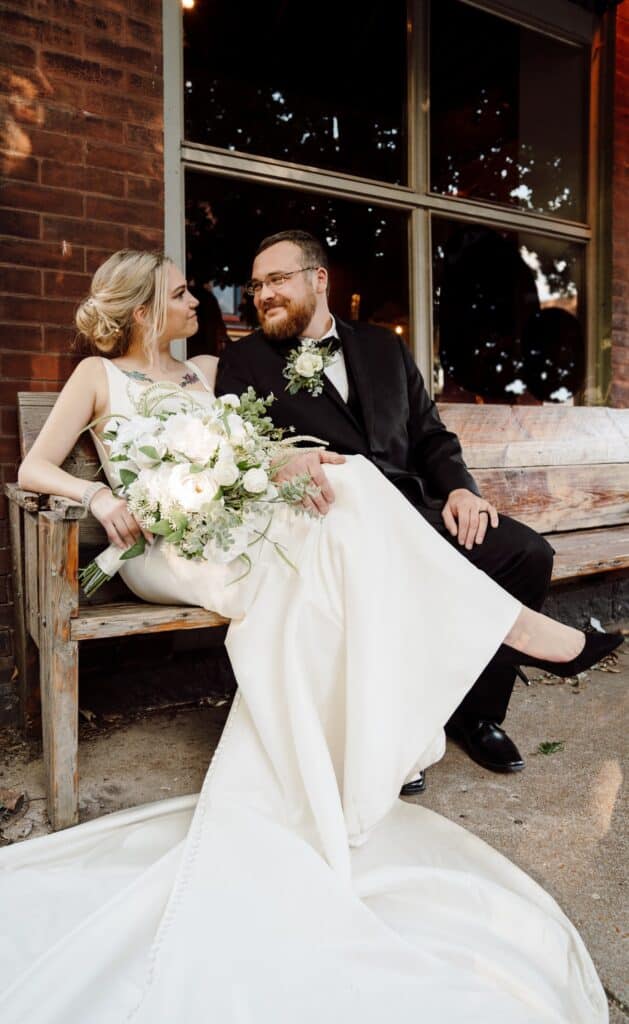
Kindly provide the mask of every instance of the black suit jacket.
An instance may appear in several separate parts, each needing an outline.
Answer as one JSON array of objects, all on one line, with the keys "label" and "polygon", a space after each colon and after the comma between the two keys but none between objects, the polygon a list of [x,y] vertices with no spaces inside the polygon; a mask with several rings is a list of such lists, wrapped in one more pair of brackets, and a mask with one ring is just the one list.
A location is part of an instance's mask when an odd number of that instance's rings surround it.
[{"label": "black suit jacket", "polygon": [[325,374],[322,394],[315,398],[303,389],[293,396],[286,391],[287,382],[282,374],[287,354],[299,342],[277,343],[267,339],[261,330],[227,346],[220,358],[216,386],[217,394],[241,393],[250,385],[262,397],[272,391],[276,398],[269,412],[276,426],[286,428],[293,426],[298,434],[310,434],[329,442],[329,449],[345,454],[360,454],[366,457],[421,510],[440,509],[450,491],[461,487],[480,493],[464,462],[457,436],[445,428],[427,392],[421,375],[407,347],[393,332],[372,324],[348,325],[337,318],[336,323],[348,372],[360,406],[360,416],[355,416]]}]

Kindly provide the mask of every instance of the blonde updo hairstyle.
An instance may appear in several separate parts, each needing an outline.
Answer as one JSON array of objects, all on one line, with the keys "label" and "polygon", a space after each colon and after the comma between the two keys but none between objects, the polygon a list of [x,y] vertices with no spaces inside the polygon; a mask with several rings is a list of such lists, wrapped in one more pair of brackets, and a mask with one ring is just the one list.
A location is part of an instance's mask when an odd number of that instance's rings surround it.
[{"label": "blonde updo hairstyle", "polygon": [[[91,350],[111,358],[125,356],[137,331],[141,329],[143,346],[148,351],[164,329],[166,319],[168,291],[168,268],[171,262],[163,253],[122,250],[115,253],[100,266],[93,276],[89,295],[79,306],[74,317],[79,333],[88,343]],[[144,313],[144,322],[141,326],[134,318],[134,312],[141,307]]]}]

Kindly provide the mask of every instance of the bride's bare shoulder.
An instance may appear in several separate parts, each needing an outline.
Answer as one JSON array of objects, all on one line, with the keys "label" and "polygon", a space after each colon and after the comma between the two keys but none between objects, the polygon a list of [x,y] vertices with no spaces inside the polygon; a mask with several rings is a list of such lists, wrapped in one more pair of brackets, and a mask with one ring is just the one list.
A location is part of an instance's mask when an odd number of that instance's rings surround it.
[{"label": "bride's bare shoulder", "polygon": [[207,354],[205,355],[196,355],[188,360],[188,362],[197,365],[213,389],[215,383],[218,364],[218,357]]}]

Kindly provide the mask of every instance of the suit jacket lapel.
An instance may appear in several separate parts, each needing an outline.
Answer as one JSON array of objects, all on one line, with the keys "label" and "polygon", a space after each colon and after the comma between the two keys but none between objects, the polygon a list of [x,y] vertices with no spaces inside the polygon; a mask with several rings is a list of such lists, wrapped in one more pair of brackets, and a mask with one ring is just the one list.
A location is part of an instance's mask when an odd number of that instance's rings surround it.
[{"label": "suit jacket lapel", "polygon": [[[344,357],[354,381],[360,404],[367,438],[371,439],[373,435],[374,410],[373,382],[370,376],[366,346],[361,344],[354,327],[336,318],[336,326],[341,339]],[[353,421],[356,422],[351,413],[347,410]]]}]

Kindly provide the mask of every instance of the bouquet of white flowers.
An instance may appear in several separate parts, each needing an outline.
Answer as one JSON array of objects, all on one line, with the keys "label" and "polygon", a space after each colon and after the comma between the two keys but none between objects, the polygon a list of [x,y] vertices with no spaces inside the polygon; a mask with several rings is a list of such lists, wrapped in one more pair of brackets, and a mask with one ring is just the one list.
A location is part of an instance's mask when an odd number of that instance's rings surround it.
[{"label": "bouquet of white flowers", "polygon": [[[275,428],[267,412],[274,398],[259,399],[251,387],[242,396],[226,395],[215,399],[210,407],[197,403],[192,394],[165,383],[156,383],[145,389],[136,402],[136,414],[129,418],[110,414],[103,437],[109,443],[110,461],[116,463],[120,482],[115,492],[127,500],[129,508],[142,527],[173,545],[183,558],[224,562],[240,558],[247,573],[252,564],[246,550],[255,543],[270,541],[283,559],[288,560],[280,544],[269,539],[268,532],[274,505],[281,502],[303,512],[302,499],[314,490],[310,476],[297,477],[275,486],[270,477],[290,455],[291,446],[304,441],[326,443],[310,437],[283,437],[283,431]],[[125,551],[112,544],[78,574],[84,591],[89,596],[116,573],[124,561],[144,553],[146,541],[143,534],[133,546]]]}]

